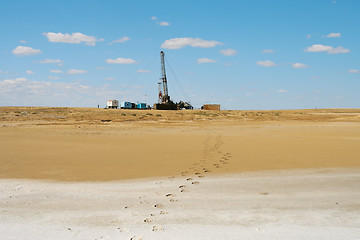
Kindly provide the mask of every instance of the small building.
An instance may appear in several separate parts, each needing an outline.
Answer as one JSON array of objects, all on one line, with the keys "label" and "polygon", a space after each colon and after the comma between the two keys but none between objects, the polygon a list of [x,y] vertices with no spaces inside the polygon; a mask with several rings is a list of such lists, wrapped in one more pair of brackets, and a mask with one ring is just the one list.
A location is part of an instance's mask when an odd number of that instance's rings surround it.
[{"label": "small building", "polygon": [[121,108],[126,109],[131,109],[132,107],[132,103],[130,102],[124,102],[121,107]]},{"label": "small building", "polygon": [[145,103],[138,103],[136,107],[138,109],[147,109],[147,104]]},{"label": "small building", "polygon": [[113,108],[117,109],[119,107],[119,103],[118,100],[108,100],[107,103],[107,108]]},{"label": "small building", "polygon": [[220,111],[220,104],[205,104],[200,108],[203,110],[213,110]]}]

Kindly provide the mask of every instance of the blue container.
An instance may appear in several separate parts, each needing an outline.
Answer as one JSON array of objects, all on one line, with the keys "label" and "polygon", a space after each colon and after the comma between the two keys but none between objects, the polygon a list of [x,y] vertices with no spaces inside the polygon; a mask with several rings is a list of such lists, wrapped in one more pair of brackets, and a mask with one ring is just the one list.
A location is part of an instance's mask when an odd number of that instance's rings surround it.
[{"label": "blue container", "polygon": [[137,109],[146,109],[147,108],[147,104],[145,103],[138,103],[137,105]]},{"label": "blue container", "polygon": [[132,107],[132,106],[131,102],[124,102],[123,107],[125,109],[131,109]]}]

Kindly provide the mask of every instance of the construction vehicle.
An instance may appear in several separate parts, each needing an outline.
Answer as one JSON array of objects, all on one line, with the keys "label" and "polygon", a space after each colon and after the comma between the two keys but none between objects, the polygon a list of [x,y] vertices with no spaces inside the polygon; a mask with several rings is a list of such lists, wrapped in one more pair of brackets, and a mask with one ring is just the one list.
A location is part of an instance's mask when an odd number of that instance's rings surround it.
[{"label": "construction vehicle", "polygon": [[193,110],[193,106],[188,102],[181,101],[178,103],[179,109],[184,109]]}]

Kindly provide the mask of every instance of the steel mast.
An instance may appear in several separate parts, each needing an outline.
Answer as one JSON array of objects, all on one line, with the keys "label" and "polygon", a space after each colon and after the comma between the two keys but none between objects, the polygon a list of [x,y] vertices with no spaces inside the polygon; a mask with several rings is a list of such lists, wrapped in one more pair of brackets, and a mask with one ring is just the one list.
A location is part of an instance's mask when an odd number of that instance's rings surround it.
[{"label": "steel mast", "polygon": [[170,101],[170,98],[168,94],[168,90],[166,74],[165,66],[164,55],[165,55],[163,51],[161,51],[160,54],[161,63],[162,77],[163,90],[163,94],[161,100],[162,103],[166,103]]}]

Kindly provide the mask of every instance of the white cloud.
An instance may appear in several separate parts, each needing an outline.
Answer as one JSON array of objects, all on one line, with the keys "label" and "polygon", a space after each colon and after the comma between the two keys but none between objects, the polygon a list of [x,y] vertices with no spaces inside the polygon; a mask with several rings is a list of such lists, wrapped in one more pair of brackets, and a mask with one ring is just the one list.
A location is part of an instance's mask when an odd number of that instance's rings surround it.
[{"label": "white cloud", "polygon": [[315,44],[311,46],[306,48],[305,51],[306,52],[327,52],[333,49],[333,47],[329,46],[327,46],[319,44]]},{"label": "white cloud", "polygon": [[153,16],[149,19],[153,20],[157,20],[157,17],[155,16]]},{"label": "white cloud", "polygon": [[106,62],[110,64],[133,64],[138,63],[133,59],[129,58],[125,59],[127,58],[118,58],[114,59],[107,59]]},{"label": "white cloud", "polygon": [[[25,78],[17,78],[15,79],[6,79],[2,81],[0,81],[0,86],[5,87],[3,86],[10,85],[18,83],[22,83],[28,80]],[[0,89],[2,90],[1,87]]]},{"label": "white cloud", "polygon": [[325,36],[328,38],[337,38],[341,37],[341,33],[331,33]]},{"label": "white cloud", "polygon": [[341,46],[337,47],[332,49],[333,50],[328,51],[328,54],[337,54],[344,53],[348,53],[351,51],[348,49],[346,49]]},{"label": "white cloud", "polygon": [[319,90],[314,90],[313,93],[314,93],[318,94],[322,92]]},{"label": "white cloud", "polygon": [[269,49],[265,49],[261,51],[263,52],[261,53],[274,53],[275,51],[276,50]]},{"label": "white cloud", "polygon": [[223,55],[228,56],[232,56],[236,55],[237,51],[233,49],[222,49],[224,50],[220,50],[220,53]]},{"label": "white cloud", "polygon": [[25,78],[17,78],[15,79],[7,79],[0,82],[0,101],[2,105],[31,106],[59,106],[63,107],[67,106],[80,107],[97,107],[98,104],[105,106],[106,100],[122,96],[127,99],[132,97],[136,99],[143,96],[143,92],[139,93],[135,92],[126,92],[118,90],[110,85],[97,86],[95,87],[82,84],[78,82],[74,82],[68,83],[49,80],[45,81],[32,81]]},{"label": "white cloud", "polygon": [[311,46],[306,48],[304,51],[307,52],[327,52],[328,54],[332,54],[347,53],[351,51],[348,49],[346,49],[341,46],[335,48],[331,46],[328,46],[319,44],[315,44]]},{"label": "white cloud", "polygon": [[257,61],[256,63],[261,66],[268,67],[276,66],[277,65],[273,62],[269,60],[264,60],[266,61]]},{"label": "white cloud", "polygon": [[61,79],[59,77],[49,76],[47,77],[50,79],[54,80]]},{"label": "white cloud", "polygon": [[140,69],[136,71],[139,73],[147,73],[152,72],[150,70],[146,70]]},{"label": "white cloud", "polygon": [[206,58],[198,58],[197,61],[198,64],[207,63],[214,63],[217,61],[212,59]]},{"label": "white cloud", "polygon": [[19,56],[33,55],[37,55],[41,53],[41,50],[37,49],[34,49],[30,47],[24,46],[17,46],[13,51],[12,49],[12,53]]},{"label": "white cloud", "polygon": [[292,67],[295,68],[305,68],[310,67],[308,65],[301,63],[296,63],[292,64]]},{"label": "white cloud", "polygon": [[86,70],[78,69],[70,69],[66,72],[69,74],[83,74],[88,72]]},{"label": "white cloud", "polygon": [[276,92],[281,93],[287,93],[289,91],[285,90],[279,90]]},{"label": "white cloud", "polygon": [[206,48],[214,47],[217,45],[222,45],[222,43],[217,41],[211,40],[212,41],[205,40],[198,38],[175,38],[164,41],[161,46],[161,47],[167,49],[179,49],[188,46]]},{"label": "white cloud", "polygon": [[34,74],[34,72],[30,70],[27,70],[26,73],[29,74]]},{"label": "white cloud", "polygon": [[115,40],[108,44],[117,43],[123,43],[130,40],[130,38],[126,36],[120,38],[116,40]]},{"label": "white cloud", "polygon": [[19,42],[27,44],[26,43],[28,42],[24,40],[20,40]]},{"label": "white cloud", "polygon": [[360,72],[359,70],[355,69],[350,69],[349,68],[348,73],[355,74]]},{"label": "white cloud", "polygon": [[94,46],[97,41],[103,41],[103,39],[97,40],[95,37],[86,35],[82,33],[78,32],[70,34],[68,33],[64,33],[66,34],[61,33],[47,32],[48,33],[43,33],[48,39],[51,42],[69,43],[74,44],[79,44],[84,42],[87,46],[88,45]]},{"label": "white cloud", "polygon": [[169,22],[161,21],[163,22],[159,22],[158,25],[163,26],[170,26],[170,23]]},{"label": "white cloud", "polygon": [[112,77],[108,77],[104,79],[107,81],[113,81],[115,79]]},{"label": "white cloud", "polygon": [[63,73],[63,71],[61,70],[54,69],[56,70],[50,70],[51,73]]},{"label": "white cloud", "polygon": [[40,63],[44,64],[53,63],[57,63],[61,64],[62,62],[62,60],[58,59],[46,59],[39,62]]}]

